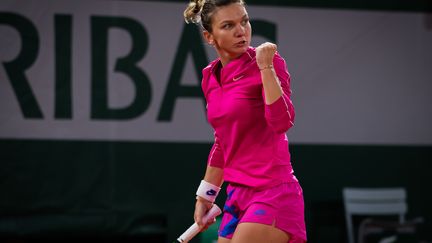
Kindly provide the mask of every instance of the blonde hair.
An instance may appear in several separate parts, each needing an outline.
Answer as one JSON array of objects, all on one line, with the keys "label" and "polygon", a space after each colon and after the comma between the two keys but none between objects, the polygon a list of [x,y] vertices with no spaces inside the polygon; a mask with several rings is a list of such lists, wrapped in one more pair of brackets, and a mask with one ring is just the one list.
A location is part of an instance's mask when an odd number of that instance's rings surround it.
[{"label": "blonde hair", "polygon": [[246,3],[242,0],[191,0],[183,14],[186,23],[192,23],[199,24],[206,30],[210,32],[212,31],[211,26],[211,18],[213,14],[219,7],[226,6],[233,3],[238,3],[244,5]]},{"label": "blonde hair", "polygon": [[205,0],[192,0],[188,5],[183,14],[186,23],[199,23],[200,21],[200,19],[201,11],[204,5]]}]

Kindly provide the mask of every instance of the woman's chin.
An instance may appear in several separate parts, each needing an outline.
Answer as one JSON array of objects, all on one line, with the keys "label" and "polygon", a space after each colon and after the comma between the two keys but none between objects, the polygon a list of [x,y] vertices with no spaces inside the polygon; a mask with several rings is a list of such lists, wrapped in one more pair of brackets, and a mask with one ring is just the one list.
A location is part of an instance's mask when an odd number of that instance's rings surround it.
[{"label": "woman's chin", "polygon": [[246,52],[248,48],[248,46],[247,45],[243,45],[245,46],[233,48],[232,52],[230,53],[234,54],[232,55],[237,57],[239,56]]}]

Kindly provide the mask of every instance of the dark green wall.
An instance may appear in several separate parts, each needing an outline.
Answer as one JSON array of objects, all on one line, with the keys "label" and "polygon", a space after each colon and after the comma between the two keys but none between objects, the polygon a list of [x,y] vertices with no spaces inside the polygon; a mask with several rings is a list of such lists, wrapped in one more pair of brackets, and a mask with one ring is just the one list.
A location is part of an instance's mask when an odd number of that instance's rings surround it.
[{"label": "dark green wall", "polygon": [[[204,172],[206,160],[211,144],[177,143],[104,142],[72,141],[0,140],[1,155],[0,188],[0,235],[57,235],[105,237],[132,236],[144,237],[148,232],[167,234],[168,241],[176,237],[192,222],[195,190]],[[291,145],[294,170],[303,187],[305,196],[307,225],[310,242],[345,242],[345,229],[341,196],[341,191],[344,186],[403,186],[408,190],[409,217],[423,216],[428,226],[432,221],[432,197],[429,192],[432,151],[432,147],[406,146],[305,145]],[[224,195],[217,202],[222,206]]]},{"label": "dark green wall", "polygon": [[[248,0],[244,1],[249,5],[257,5],[278,6],[297,7],[320,8],[352,9],[363,10],[406,11],[411,11],[432,12],[432,2],[428,0],[412,0],[408,1],[404,0],[378,0],[380,1],[372,0],[325,0],[327,1],[319,0]],[[180,2],[184,3],[188,1],[178,0],[159,0],[156,2]],[[155,1],[153,0],[134,0],[137,1]]]}]

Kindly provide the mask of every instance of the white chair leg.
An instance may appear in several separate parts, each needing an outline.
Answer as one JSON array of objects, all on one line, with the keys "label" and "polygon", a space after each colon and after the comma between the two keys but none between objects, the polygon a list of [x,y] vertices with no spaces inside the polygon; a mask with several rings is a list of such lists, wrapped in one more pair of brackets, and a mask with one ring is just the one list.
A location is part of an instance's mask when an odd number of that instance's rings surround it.
[{"label": "white chair leg", "polygon": [[346,215],[347,230],[348,236],[348,242],[351,243],[355,243],[354,240],[354,234],[353,223],[350,215]]},{"label": "white chair leg", "polygon": [[392,243],[396,242],[397,238],[397,236],[396,235],[392,235],[394,236],[390,236],[382,239],[377,243]]}]

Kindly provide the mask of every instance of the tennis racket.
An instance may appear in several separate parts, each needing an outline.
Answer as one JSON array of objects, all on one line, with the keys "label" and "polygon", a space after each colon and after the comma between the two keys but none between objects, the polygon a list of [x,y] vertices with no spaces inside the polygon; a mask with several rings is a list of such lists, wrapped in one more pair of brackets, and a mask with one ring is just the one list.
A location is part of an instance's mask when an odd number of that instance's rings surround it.
[{"label": "tennis racket", "polygon": [[[201,229],[198,225],[199,224],[195,223],[189,227],[174,243],[178,243],[178,242],[182,243],[186,243],[188,242],[195,236],[199,233]],[[206,222],[212,218],[214,218],[219,215],[220,215],[222,211],[221,210],[215,203],[212,207],[203,218],[203,221]]]}]

